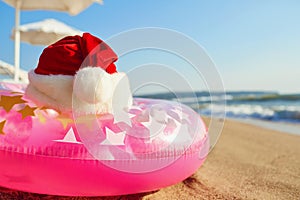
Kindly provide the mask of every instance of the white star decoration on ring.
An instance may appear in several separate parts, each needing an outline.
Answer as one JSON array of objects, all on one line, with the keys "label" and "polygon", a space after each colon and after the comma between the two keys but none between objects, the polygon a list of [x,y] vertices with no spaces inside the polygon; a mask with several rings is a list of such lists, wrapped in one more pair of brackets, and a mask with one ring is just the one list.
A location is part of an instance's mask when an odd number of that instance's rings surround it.
[{"label": "white star decoration on ring", "polygon": [[105,129],[106,135],[106,139],[100,144],[109,145],[125,145],[124,140],[126,135],[126,131],[116,133],[114,132],[110,129],[106,127]]},{"label": "white star decoration on ring", "polygon": [[[172,117],[163,109],[158,105],[153,105],[149,110],[148,117],[149,115],[149,121],[141,122],[142,125],[146,127],[149,131],[149,142],[151,143],[154,139],[159,138],[163,140],[174,141],[178,137],[186,137],[180,140],[187,140],[191,139],[189,134],[179,134],[179,132],[189,133],[188,127],[187,127],[186,123],[182,123],[185,121],[190,124],[189,115],[182,111],[182,108],[177,106],[172,108],[171,111],[178,115],[179,120]],[[105,127],[106,139],[100,144],[107,145],[125,145],[124,141],[126,136],[126,131],[119,132],[115,132],[110,129]],[[77,140],[72,127],[71,127],[66,134],[63,139],[59,140],[52,140],[58,142],[73,143],[78,144],[83,144]],[[131,126],[131,119],[137,115],[125,112],[124,112],[121,114],[117,115],[117,121],[115,118],[114,123],[119,120],[120,122],[124,122]],[[164,130],[166,127],[169,120],[173,120],[177,126],[173,131],[173,135],[165,135]],[[138,109],[142,111],[139,107],[135,107]]]},{"label": "white star decoration on ring", "polygon": [[68,130],[68,131],[65,136],[62,140],[52,140],[56,142],[72,143],[78,144],[82,144],[81,142],[77,141],[77,140],[72,127]]},{"label": "white star decoration on ring", "polygon": [[154,118],[150,115],[149,116],[149,121],[145,122],[141,122],[142,125],[146,127],[149,131],[150,135],[149,136],[150,142],[161,134],[163,134],[163,131],[166,126],[166,124],[164,123],[159,122]]},{"label": "white star decoration on ring", "polygon": [[178,106],[177,106],[173,108],[172,107],[171,111],[177,114],[179,118],[181,123],[185,120],[187,122],[190,124],[191,124],[191,122],[189,118],[189,115],[184,112],[183,113],[182,107]]}]

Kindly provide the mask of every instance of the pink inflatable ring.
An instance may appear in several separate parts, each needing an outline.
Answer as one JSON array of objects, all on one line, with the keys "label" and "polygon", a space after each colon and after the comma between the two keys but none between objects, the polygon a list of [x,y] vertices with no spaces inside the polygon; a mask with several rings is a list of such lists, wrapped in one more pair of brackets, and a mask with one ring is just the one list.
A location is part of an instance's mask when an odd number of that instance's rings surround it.
[{"label": "pink inflatable ring", "polygon": [[30,192],[56,195],[79,196],[101,196],[129,194],[156,190],[179,182],[193,174],[204,161],[207,155],[209,146],[207,131],[205,126],[198,114],[188,107],[175,102],[147,99],[134,99],[134,102],[123,121],[109,114],[98,116],[71,116],[63,115],[51,109],[38,107],[23,97],[25,85],[0,83],[0,186],[8,188]]}]

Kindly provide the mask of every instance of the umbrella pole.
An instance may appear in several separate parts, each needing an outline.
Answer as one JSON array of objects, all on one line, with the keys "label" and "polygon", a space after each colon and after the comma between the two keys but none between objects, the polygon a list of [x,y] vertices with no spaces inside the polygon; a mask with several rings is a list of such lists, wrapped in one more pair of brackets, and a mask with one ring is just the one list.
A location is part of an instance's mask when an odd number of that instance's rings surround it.
[{"label": "umbrella pole", "polygon": [[14,76],[14,81],[19,82],[19,77],[20,59],[20,32],[19,28],[20,20],[20,12],[21,0],[17,0],[16,2],[15,17],[15,53],[14,51],[15,57],[14,63],[15,67]]}]

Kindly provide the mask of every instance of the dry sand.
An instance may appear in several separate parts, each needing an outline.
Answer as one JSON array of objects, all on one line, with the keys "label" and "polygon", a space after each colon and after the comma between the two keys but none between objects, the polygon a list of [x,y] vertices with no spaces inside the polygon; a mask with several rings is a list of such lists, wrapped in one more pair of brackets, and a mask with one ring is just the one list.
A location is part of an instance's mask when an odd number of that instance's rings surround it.
[{"label": "dry sand", "polygon": [[0,199],[74,199],[78,200],[87,199],[103,199],[107,200],[114,199],[155,199],[159,200],[166,199],[195,199],[199,200],[204,199],[281,199],[286,200],[291,199],[300,200],[300,136],[292,135],[278,132],[238,122],[227,120],[224,127],[222,134],[216,146],[210,153],[205,163],[195,174],[184,181],[175,185],[153,192],[133,195],[113,197],[96,197],[92,198],[78,197],[61,197],[33,194],[8,190],[8,189],[0,189]]}]

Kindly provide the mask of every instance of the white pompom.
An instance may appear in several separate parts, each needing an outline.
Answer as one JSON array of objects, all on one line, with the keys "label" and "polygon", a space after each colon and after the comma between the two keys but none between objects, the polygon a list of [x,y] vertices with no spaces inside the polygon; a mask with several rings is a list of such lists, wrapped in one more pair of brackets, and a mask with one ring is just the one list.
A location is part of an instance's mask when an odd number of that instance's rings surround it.
[{"label": "white pompom", "polygon": [[[98,67],[87,67],[78,71],[76,75],[75,75],[73,92],[76,98],[77,98],[81,101],[83,106],[86,104],[95,104],[96,112],[97,113],[104,111],[112,113],[113,109],[122,109],[131,105],[132,103],[132,95],[130,90],[129,81],[125,73],[120,73],[122,72],[111,74],[107,73],[106,71]],[[96,109],[99,108],[99,110]]]},{"label": "white pompom", "polygon": [[104,102],[108,100],[111,96],[111,90],[109,90],[113,88],[107,89],[105,88],[107,87],[111,87],[112,83],[111,84],[111,79],[109,76],[109,74],[102,69],[97,67],[87,67],[82,69],[77,72],[76,77],[74,81],[74,87],[73,89],[74,95],[84,102],[90,103],[94,104],[100,102]]}]

